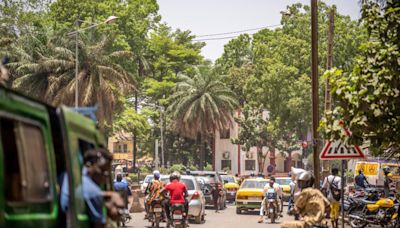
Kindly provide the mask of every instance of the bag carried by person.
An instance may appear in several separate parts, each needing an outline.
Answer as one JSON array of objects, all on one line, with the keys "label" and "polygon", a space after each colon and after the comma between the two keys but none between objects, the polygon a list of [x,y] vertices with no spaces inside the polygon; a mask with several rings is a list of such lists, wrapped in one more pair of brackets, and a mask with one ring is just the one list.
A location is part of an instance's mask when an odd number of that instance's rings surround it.
[{"label": "bag carried by person", "polygon": [[335,175],[333,179],[331,183],[330,181],[329,187],[330,185],[330,191],[334,200],[339,201],[341,198],[341,191],[338,187],[334,181],[336,177]]}]

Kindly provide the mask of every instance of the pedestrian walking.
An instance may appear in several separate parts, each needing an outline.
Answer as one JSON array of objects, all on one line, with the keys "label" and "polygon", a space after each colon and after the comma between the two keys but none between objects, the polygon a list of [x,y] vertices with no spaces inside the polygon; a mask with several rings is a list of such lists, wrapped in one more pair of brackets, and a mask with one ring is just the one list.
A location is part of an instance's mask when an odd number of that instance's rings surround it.
[{"label": "pedestrian walking", "polygon": [[340,191],[342,183],[341,184],[341,179],[338,175],[338,170],[337,168],[333,168],[331,173],[332,174],[325,178],[323,183],[322,188],[326,193],[327,191],[327,197],[330,202],[330,218],[332,223],[332,227],[334,228],[338,228],[338,221],[340,210],[340,203],[341,191]]}]

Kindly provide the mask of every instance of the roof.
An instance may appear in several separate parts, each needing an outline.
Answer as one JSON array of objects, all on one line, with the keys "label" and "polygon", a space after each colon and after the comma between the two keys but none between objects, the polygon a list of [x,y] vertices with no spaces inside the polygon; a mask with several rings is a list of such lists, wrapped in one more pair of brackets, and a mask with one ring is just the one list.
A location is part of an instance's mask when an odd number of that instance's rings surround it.
[{"label": "roof", "polygon": [[269,181],[269,179],[259,178],[249,178],[244,180],[245,181],[260,181],[258,182],[265,181]]},{"label": "roof", "polygon": [[190,171],[191,174],[217,174],[217,172],[213,171]]}]

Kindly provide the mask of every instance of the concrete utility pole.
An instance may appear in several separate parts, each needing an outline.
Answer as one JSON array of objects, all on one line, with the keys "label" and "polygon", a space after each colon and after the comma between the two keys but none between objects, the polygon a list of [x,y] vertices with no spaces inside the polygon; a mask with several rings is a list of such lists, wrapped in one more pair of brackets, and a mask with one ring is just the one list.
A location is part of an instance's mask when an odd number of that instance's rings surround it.
[{"label": "concrete utility pole", "polygon": [[313,132],[312,130],[313,144],[312,142],[313,150],[313,159],[315,182],[315,187],[318,188],[320,187],[320,164],[318,144],[318,139],[319,113],[318,108],[319,104],[318,97],[318,11],[318,0],[311,0],[311,40],[312,62],[312,126]]},{"label": "concrete utility pole", "polygon": [[[136,166],[137,149],[137,144],[136,140],[137,140],[136,134],[133,134],[133,138],[132,136],[133,142],[133,169],[135,173],[137,167]],[[136,91],[135,94],[134,107],[136,114],[137,112],[138,104],[138,100],[137,93]]]},{"label": "concrete utility pole", "polygon": [[165,168],[164,151],[164,131],[163,108],[164,107],[160,106],[160,133],[161,137],[160,141],[161,147],[161,167]]},{"label": "concrete utility pole", "polygon": [[[334,26],[334,19],[335,11],[333,8],[328,14],[329,24],[327,33],[328,35],[327,56],[327,68],[328,70],[332,68],[333,66],[333,46]],[[332,108],[332,97],[330,91],[331,89],[329,83],[329,78],[326,78],[325,85],[325,111],[330,111]],[[329,175],[329,161],[324,159],[323,164],[323,176],[324,178]]]}]

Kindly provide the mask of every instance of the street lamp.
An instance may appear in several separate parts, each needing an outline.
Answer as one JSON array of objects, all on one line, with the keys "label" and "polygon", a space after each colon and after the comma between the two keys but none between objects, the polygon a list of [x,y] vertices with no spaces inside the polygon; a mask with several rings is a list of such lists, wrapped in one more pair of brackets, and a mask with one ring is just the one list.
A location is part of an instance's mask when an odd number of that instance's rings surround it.
[{"label": "street lamp", "polygon": [[[109,16],[105,21],[98,23],[93,23],[89,26],[81,29],[78,29],[69,33],[67,33],[67,36],[71,36],[75,35],[75,59],[76,57],[75,66],[75,108],[78,108],[78,97],[79,99],[78,92],[79,94],[78,85],[78,66],[79,62],[78,55],[78,34],[83,31],[96,27],[103,24],[109,24],[119,18],[115,16]],[[79,21],[81,20],[76,20]]]}]

